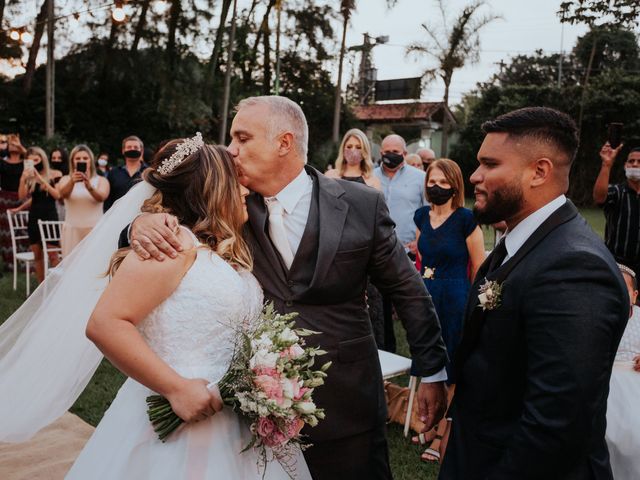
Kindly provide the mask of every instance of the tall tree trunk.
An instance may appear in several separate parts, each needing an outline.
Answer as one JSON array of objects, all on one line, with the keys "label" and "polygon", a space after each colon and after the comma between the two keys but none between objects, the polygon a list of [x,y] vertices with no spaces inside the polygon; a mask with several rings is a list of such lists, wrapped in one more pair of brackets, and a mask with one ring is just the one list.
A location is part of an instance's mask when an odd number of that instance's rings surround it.
[{"label": "tall tree trunk", "polygon": [[106,44],[105,43],[105,48],[103,65],[101,78],[104,86],[107,83],[111,65],[113,47],[115,43],[116,38],[118,29],[118,25],[115,21],[111,21],[111,25],[110,34]]},{"label": "tall tree trunk", "polygon": [[140,16],[136,27],[133,44],[132,43],[131,52],[136,53],[145,27],[147,14],[150,2],[150,0],[142,0],[142,6]]},{"label": "tall tree trunk", "polygon": [[233,9],[229,39],[227,65],[227,69],[225,73],[224,89],[223,94],[223,101],[219,133],[219,144],[224,145],[226,142],[226,133],[230,99],[230,85],[233,66],[233,58],[235,39],[237,15],[237,0],[233,0]]},{"label": "tall tree trunk", "polygon": [[448,144],[449,128],[448,105],[449,97],[449,91],[451,79],[449,77],[448,81],[445,79],[445,90],[443,102],[444,106],[443,118],[442,129],[441,157],[447,157]]},{"label": "tall tree trunk", "polygon": [[268,31],[268,21],[271,10],[275,4],[276,0],[269,0],[268,4],[259,29],[256,34],[256,39],[254,45],[252,49],[252,61],[254,66],[257,58],[258,47],[262,39],[263,34]]},{"label": "tall tree trunk", "polygon": [[6,3],[5,0],[0,0],[0,25],[2,25],[2,23],[4,15],[5,3]]},{"label": "tall tree trunk", "polygon": [[36,61],[40,46],[41,41],[46,24],[48,1],[50,0],[45,0],[43,3],[35,21],[35,28],[33,40],[29,53],[23,84],[23,90],[26,95],[30,93],[36,68]]},{"label": "tall tree trunk", "polygon": [[181,13],[181,0],[173,0],[171,5],[169,25],[168,40],[166,50],[167,61],[170,66],[174,64],[176,52],[176,39],[178,23]]},{"label": "tall tree trunk", "polygon": [[596,51],[597,42],[597,38],[594,38],[591,50],[584,81],[581,98],[578,120],[578,130],[579,134],[580,134],[583,121],[584,107],[586,100],[588,85],[595,55]]},{"label": "tall tree trunk", "polygon": [[263,69],[264,73],[263,78],[263,94],[267,95],[271,94],[271,61],[270,56],[271,52],[270,43],[270,30],[267,23],[266,30],[263,35],[263,42],[264,52]]},{"label": "tall tree trunk", "polygon": [[334,111],[333,124],[332,139],[333,143],[337,144],[339,140],[341,105],[341,83],[343,72],[343,65],[346,48],[346,35],[349,18],[349,14],[348,12],[343,15],[343,28],[339,58],[339,65],[338,74],[335,92]]},{"label": "tall tree trunk", "polygon": [[206,69],[206,74],[204,83],[205,93],[205,98],[209,99],[214,96],[213,93],[213,83],[218,65],[218,62],[221,50],[224,32],[225,28],[224,27],[228,14],[229,8],[231,4],[231,0],[223,0],[221,14],[214,44],[214,47]]}]

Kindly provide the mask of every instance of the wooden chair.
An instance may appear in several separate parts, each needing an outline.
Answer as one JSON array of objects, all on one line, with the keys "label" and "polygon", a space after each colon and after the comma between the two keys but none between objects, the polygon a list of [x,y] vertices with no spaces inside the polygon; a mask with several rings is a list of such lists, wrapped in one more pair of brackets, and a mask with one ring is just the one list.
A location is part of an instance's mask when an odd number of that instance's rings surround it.
[{"label": "wooden chair", "polygon": [[29,211],[21,211],[15,213],[7,212],[10,230],[10,234],[13,254],[13,290],[17,290],[17,265],[19,261],[25,263],[26,283],[26,295],[29,296],[30,292],[30,265],[34,260],[34,253],[31,251],[18,252],[18,240],[28,239],[28,230],[27,230],[29,215]]},{"label": "wooden chair", "polygon": [[46,278],[49,271],[49,253],[57,253],[61,258],[62,252],[61,243],[60,243],[63,221],[48,221],[38,220],[38,227],[40,231],[43,251],[44,263],[44,274]]}]

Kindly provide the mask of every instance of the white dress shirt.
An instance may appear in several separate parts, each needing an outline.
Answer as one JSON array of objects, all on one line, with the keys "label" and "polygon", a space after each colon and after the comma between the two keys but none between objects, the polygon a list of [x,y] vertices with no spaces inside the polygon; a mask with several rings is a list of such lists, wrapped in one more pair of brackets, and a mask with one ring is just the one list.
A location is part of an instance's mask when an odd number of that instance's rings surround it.
[{"label": "white dress shirt", "polygon": [[556,198],[531,214],[519,223],[512,230],[505,233],[505,246],[508,254],[502,264],[515,255],[522,246],[537,229],[557,210],[565,204],[567,200],[564,194]]},{"label": "white dress shirt", "polygon": [[273,197],[265,198],[265,202],[272,198],[276,198],[283,207],[284,210],[283,221],[289,243],[294,257],[300,244],[305,229],[309,214],[311,205],[313,186],[313,181],[303,168],[298,176]]}]

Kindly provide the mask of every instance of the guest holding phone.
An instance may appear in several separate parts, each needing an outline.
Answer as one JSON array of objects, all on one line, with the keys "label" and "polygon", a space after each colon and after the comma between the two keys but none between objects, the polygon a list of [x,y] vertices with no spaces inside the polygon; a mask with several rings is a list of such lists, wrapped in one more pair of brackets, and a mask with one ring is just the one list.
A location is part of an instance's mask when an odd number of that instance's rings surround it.
[{"label": "guest holding phone", "polygon": [[624,166],[626,181],[621,183],[610,184],[610,172],[618,155],[624,145],[620,143],[620,128],[609,128],[609,141],[600,149],[601,168],[593,189],[593,198],[595,203],[603,209],[606,220],[605,227],[605,244],[618,263],[628,266],[634,271],[636,275],[640,275],[640,148],[632,148],[628,153]]},{"label": "guest holding phone", "polygon": [[[30,147],[27,151],[27,157],[24,161],[24,168],[20,180],[18,194],[20,200],[25,201],[18,207],[8,211],[15,212],[29,209],[28,233],[30,248],[34,255],[34,264],[36,276],[39,282],[44,281],[44,262],[42,242],[38,225],[38,220],[57,220],[58,218],[55,204],[60,195],[54,185],[47,156],[44,150],[38,147]],[[57,255],[51,257],[51,265],[55,266],[58,261]]]},{"label": "guest holding phone", "polygon": [[62,249],[63,257],[69,254],[80,241],[90,233],[103,214],[103,204],[110,191],[109,182],[103,177],[97,175],[94,156],[90,148],[85,145],[77,145],[71,152],[69,160],[69,167],[70,175],[64,176],[57,185],[58,190],[65,203],[66,216],[62,232]]}]

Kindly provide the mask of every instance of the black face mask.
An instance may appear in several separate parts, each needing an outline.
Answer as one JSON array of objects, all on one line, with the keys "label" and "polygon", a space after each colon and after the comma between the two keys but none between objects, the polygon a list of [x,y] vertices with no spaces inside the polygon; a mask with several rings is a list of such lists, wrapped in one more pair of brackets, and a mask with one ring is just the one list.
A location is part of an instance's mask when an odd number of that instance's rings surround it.
[{"label": "black face mask", "polygon": [[43,170],[44,166],[42,162],[40,162],[36,164],[35,163],[34,167],[36,171],[41,172]]},{"label": "black face mask", "polygon": [[438,206],[443,205],[453,197],[455,190],[451,188],[446,189],[436,185],[426,188],[427,196],[431,203]]},{"label": "black face mask", "polygon": [[387,152],[382,155],[381,160],[384,165],[390,169],[394,169],[398,167],[404,160],[404,156],[393,152]]},{"label": "black face mask", "polygon": [[8,148],[6,149],[1,149],[0,152],[0,158],[5,158],[9,156],[9,152]]},{"label": "black face mask", "polygon": [[125,151],[124,152],[124,156],[128,158],[135,159],[137,159],[141,157],[142,154],[143,153],[137,150],[127,150]]}]

